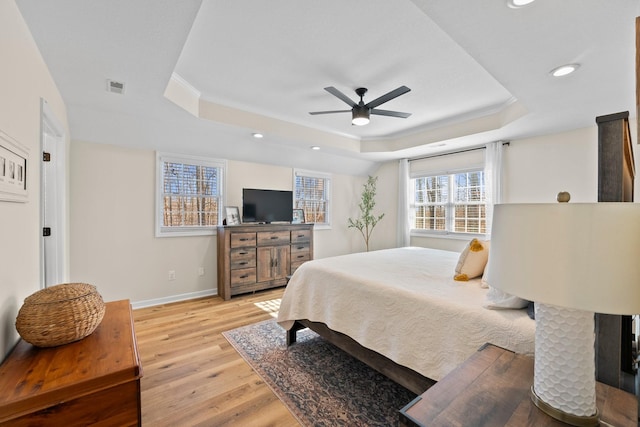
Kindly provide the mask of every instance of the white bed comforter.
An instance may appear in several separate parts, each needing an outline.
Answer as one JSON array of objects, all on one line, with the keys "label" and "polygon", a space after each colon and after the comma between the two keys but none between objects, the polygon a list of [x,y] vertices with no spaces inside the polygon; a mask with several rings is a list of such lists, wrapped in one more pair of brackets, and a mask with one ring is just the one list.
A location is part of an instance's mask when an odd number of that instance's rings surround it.
[{"label": "white bed comforter", "polygon": [[304,264],[295,272],[284,293],[279,312],[278,323],[288,330],[298,318],[324,323],[332,329],[346,334],[364,346],[377,352],[434,380],[439,380],[472,355],[483,344],[488,342],[519,353],[534,354],[535,322],[529,318],[525,310],[489,310],[482,307],[487,290],[480,287],[480,279],[459,283],[452,279],[459,254],[454,252],[412,247],[353,254],[310,261]]}]

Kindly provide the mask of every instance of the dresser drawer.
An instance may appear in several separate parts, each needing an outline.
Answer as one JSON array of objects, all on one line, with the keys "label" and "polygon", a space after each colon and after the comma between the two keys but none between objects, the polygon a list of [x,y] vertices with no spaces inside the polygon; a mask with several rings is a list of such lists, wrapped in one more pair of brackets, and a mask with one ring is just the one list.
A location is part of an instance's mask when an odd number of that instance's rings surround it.
[{"label": "dresser drawer", "polygon": [[301,243],[291,244],[291,251],[292,255],[296,253],[309,253],[310,251],[310,243],[308,242],[304,242],[306,243]]},{"label": "dresser drawer", "polygon": [[230,274],[231,287],[238,285],[248,284],[256,282],[256,268],[246,268],[240,269],[232,270]]},{"label": "dresser drawer", "polygon": [[290,231],[278,231],[274,232],[257,232],[257,244],[262,246],[267,245],[289,244],[290,240]]},{"label": "dresser drawer", "polygon": [[292,252],[291,255],[291,263],[307,261],[311,259],[310,253],[308,250],[305,252],[295,252],[297,253]]},{"label": "dresser drawer", "polygon": [[291,233],[291,243],[302,242],[309,242],[311,238],[311,231],[310,229],[306,229],[304,230],[292,230]]},{"label": "dresser drawer", "polygon": [[231,233],[231,248],[234,248],[250,246],[256,246],[256,233]]},{"label": "dresser drawer", "polygon": [[230,268],[235,269],[252,267],[256,267],[256,248],[240,248],[238,249],[232,249],[230,259]]}]

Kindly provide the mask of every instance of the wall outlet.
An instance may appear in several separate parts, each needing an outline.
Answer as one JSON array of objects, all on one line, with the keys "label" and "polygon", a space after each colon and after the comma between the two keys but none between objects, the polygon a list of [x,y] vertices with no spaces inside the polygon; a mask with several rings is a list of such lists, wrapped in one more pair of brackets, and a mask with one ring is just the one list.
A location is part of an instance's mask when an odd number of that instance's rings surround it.
[{"label": "wall outlet", "polygon": [[176,275],[175,270],[170,270],[168,273],[168,280],[172,281],[175,280],[176,280]]},{"label": "wall outlet", "polygon": [[204,276],[205,272],[204,267],[199,267],[198,270],[198,275],[200,276]]}]

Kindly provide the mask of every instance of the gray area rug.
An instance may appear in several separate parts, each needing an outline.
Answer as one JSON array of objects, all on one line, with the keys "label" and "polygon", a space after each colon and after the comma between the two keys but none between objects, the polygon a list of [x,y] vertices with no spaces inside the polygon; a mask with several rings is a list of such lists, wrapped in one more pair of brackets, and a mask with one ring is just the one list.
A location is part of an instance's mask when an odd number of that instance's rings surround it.
[{"label": "gray area rug", "polygon": [[417,396],[416,395],[330,344],[309,329],[298,332],[298,342],[287,349],[285,332],[273,319],[225,332],[225,337],[268,385],[303,426],[396,426],[398,422],[398,411]]}]

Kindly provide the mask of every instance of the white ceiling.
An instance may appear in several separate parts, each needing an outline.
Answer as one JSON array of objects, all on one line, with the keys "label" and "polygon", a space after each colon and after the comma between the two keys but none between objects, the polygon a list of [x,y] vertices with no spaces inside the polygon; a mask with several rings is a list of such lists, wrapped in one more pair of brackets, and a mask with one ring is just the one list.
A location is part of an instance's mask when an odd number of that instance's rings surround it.
[{"label": "white ceiling", "polygon": [[[48,1],[16,0],[67,105],[72,139],[276,164],[345,173],[369,174],[377,161],[448,151],[498,140],[509,140],[593,126],[596,116],[628,110],[635,117],[635,17],[640,15],[639,0],[540,0],[519,9],[508,8],[505,0],[466,1],[406,0],[327,0],[319,1],[281,0],[54,0]],[[351,126],[349,113],[309,116],[310,111],[349,109],[346,104],[322,89],[332,85],[356,101],[355,88],[368,87],[365,103],[404,84],[412,90],[378,108],[413,113],[408,119],[374,116],[366,127]],[[186,90],[192,101],[199,95],[200,104],[192,109],[166,91],[170,81]],[[564,78],[551,78],[549,70],[566,63],[581,63],[577,72]],[[106,92],[107,78],[126,83],[124,95]],[[266,134],[262,141],[251,138],[253,131]],[[310,151],[311,144],[321,146],[321,151]]]}]

